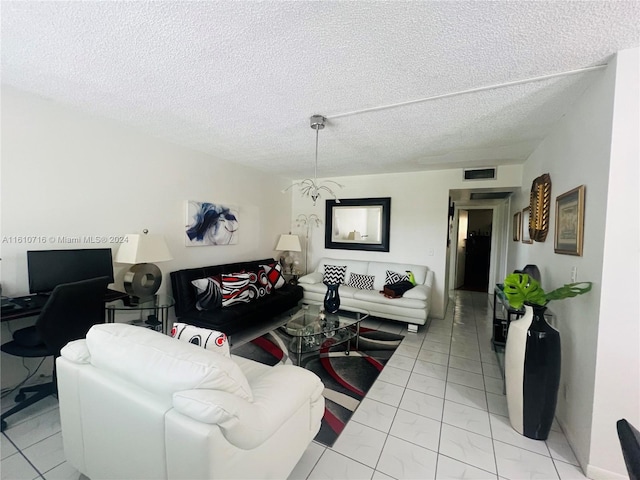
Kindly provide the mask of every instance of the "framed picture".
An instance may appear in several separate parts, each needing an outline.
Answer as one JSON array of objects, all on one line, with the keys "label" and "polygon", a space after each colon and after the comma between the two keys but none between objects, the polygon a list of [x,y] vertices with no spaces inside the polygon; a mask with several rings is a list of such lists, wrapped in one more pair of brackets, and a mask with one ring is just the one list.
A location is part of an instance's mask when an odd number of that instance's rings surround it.
[{"label": "framed picture", "polygon": [[530,236],[529,227],[530,209],[529,205],[522,210],[521,223],[521,242],[527,244],[532,244],[533,242]]},{"label": "framed picture", "polygon": [[227,206],[210,202],[188,201],[186,207],[185,241],[187,246],[233,245],[238,244],[238,229],[239,225],[238,214],[238,208],[235,206]]},{"label": "framed picture", "polygon": [[521,221],[522,216],[520,211],[519,211],[514,214],[513,221],[512,229],[513,235],[513,241],[520,241]]},{"label": "framed picture", "polygon": [[556,211],[555,232],[554,253],[582,256],[584,227],[584,216],[585,186],[581,185],[561,195],[556,198]]}]

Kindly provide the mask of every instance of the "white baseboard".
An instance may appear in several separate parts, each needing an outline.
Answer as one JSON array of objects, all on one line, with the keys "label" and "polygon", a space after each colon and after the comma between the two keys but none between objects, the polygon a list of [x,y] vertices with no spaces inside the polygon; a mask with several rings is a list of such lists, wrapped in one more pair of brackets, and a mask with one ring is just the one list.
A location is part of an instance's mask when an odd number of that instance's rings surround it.
[{"label": "white baseboard", "polygon": [[627,480],[630,478],[625,475],[621,475],[617,473],[606,470],[592,465],[587,465],[586,475],[589,479],[596,480]]}]

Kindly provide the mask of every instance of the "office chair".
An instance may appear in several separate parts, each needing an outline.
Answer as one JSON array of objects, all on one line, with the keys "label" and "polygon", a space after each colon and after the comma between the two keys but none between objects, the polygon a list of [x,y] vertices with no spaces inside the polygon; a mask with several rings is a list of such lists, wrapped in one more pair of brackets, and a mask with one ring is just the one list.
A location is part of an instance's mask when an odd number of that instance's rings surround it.
[{"label": "office chair", "polygon": [[[13,340],[1,345],[0,350],[13,356],[33,358],[38,357],[54,356],[54,363],[52,381],[48,383],[21,388],[14,400],[19,403],[1,415],[0,432],[7,428],[6,418],[57,392],[55,362],[55,358],[60,355],[60,351],[68,342],[85,337],[87,332],[94,324],[103,323],[105,318],[104,298],[109,280],[106,276],[82,281],[57,285],[50,295],[39,316],[35,325],[18,330],[13,335]],[[28,399],[26,393],[35,393]]]},{"label": "office chair", "polygon": [[619,419],[616,424],[619,439],[626,467],[631,480],[640,480],[640,432],[625,419]]}]

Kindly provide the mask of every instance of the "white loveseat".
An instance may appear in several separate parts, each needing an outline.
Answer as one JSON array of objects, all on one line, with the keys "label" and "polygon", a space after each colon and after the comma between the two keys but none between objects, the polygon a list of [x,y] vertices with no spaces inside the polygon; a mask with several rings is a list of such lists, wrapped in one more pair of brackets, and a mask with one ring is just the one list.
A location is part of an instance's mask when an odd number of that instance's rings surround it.
[{"label": "white loveseat", "polygon": [[[433,272],[425,266],[420,265],[322,258],[319,262],[316,271],[299,278],[298,283],[304,290],[303,302],[310,303],[322,303],[327,289],[323,282],[323,278],[325,265],[347,266],[344,283],[349,283],[351,273],[375,276],[373,290],[358,289],[344,284],[339,287],[339,293],[341,307],[369,310],[370,315],[409,323],[410,330],[415,330],[415,325],[424,325],[428,317],[431,300],[431,289],[433,281]],[[385,283],[387,270],[403,274],[408,270],[414,274],[417,285],[408,291],[400,298],[387,298],[381,292]]]},{"label": "white loveseat", "polygon": [[323,385],[319,378],[309,371],[291,365],[271,367],[238,357],[228,357],[141,327],[115,323],[94,326],[83,340],[72,342],[64,347],[57,361],[60,410],[64,450],[68,462],[92,480],[107,479],[284,479],[288,476],[319,429],[324,410]]}]

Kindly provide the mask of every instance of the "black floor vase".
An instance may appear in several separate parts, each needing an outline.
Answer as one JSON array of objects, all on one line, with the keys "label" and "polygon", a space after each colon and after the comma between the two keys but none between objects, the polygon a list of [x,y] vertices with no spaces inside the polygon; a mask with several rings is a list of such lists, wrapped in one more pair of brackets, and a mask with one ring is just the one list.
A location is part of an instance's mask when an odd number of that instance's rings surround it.
[{"label": "black floor vase", "polygon": [[558,331],[548,324],[544,317],[545,307],[535,306],[526,306],[524,316],[510,323],[506,344],[505,361],[505,377],[508,409],[511,424],[516,431],[529,438],[540,440],[547,439],[555,413],[560,376],[561,359],[560,336]]},{"label": "black floor vase", "polygon": [[339,309],[340,305],[340,299],[338,289],[340,284],[325,284],[327,287],[327,291],[325,295],[324,302],[324,308],[326,312],[331,313],[337,313]]}]

